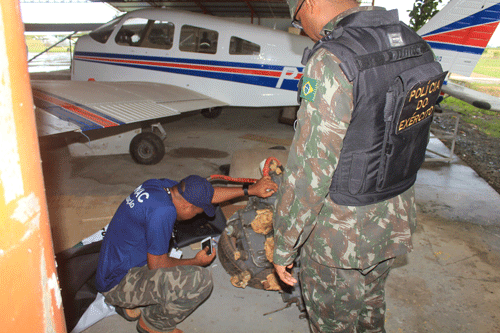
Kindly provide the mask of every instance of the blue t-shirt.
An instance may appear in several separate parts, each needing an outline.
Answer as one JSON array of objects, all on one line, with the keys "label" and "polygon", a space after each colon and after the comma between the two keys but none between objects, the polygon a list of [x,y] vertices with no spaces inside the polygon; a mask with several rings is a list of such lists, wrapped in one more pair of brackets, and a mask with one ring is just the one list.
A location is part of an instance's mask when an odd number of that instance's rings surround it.
[{"label": "blue t-shirt", "polygon": [[169,244],[177,214],[176,210],[169,195],[164,188],[170,188],[178,183],[168,179],[152,179],[145,182],[135,189],[121,204],[110,222],[100,250],[96,279],[97,291],[104,292],[109,290],[119,283],[131,268],[147,265],[147,254],[160,255],[168,253],[169,249]]}]

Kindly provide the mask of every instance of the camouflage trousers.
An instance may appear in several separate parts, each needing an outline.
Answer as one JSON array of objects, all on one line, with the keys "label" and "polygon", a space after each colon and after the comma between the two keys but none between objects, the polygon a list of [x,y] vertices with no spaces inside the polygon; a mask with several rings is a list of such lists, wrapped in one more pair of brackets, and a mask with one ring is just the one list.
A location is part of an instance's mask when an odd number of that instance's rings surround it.
[{"label": "camouflage trousers", "polygon": [[103,294],[107,303],[118,307],[129,308],[141,307],[142,317],[151,328],[161,332],[168,332],[173,330],[177,325],[194,311],[209,295],[213,287],[211,274],[208,269],[196,266],[181,266],[151,270],[146,266],[132,268],[118,285]]},{"label": "camouflage trousers", "polygon": [[384,332],[385,312],[385,283],[394,259],[384,261],[365,270],[333,268],[319,264],[307,256],[301,256],[301,262],[300,281],[305,304],[308,313],[310,327],[313,332],[340,332],[344,333],[367,332],[373,333]]}]

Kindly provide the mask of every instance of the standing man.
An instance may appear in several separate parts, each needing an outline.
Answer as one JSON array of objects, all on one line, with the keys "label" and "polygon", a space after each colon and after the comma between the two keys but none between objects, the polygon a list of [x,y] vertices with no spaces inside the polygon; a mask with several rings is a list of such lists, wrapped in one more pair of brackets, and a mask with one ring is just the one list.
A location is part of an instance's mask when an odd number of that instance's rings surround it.
[{"label": "standing man", "polygon": [[268,176],[247,187],[214,187],[204,178],[192,175],[179,182],[167,179],[152,179],[145,182],[135,189],[133,193],[122,202],[109,225],[100,250],[96,280],[97,290],[103,294],[107,303],[115,306],[117,312],[126,319],[130,321],[138,320],[137,327],[138,332],[168,332],[183,333],[175,327],[192,312],[208,297],[212,289],[211,272],[203,267],[209,265],[215,257],[215,249],[211,255],[207,254],[207,248],[200,250],[193,259],[178,259],[168,256],[169,245],[175,221],[188,220],[204,212],[209,216],[215,216],[215,209],[213,205],[245,195],[270,196],[277,190],[277,186]]},{"label": "standing man", "polygon": [[359,7],[357,0],[288,0],[294,25],[302,29],[313,41],[319,41],[312,50],[306,50],[304,56],[304,75],[299,86],[301,105],[297,115],[296,131],[285,170],[284,181],[278,192],[274,225],[275,239],[274,261],[276,272],[284,283],[292,285],[298,282],[289,272],[301,248],[299,278],[311,328],[315,332],[384,332],[385,309],[384,286],[395,257],[410,252],[412,248],[411,236],[416,227],[416,211],[414,189],[416,174],[424,159],[433,110],[444,76],[429,47],[418,35],[399,21],[397,12],[375,7]]}]

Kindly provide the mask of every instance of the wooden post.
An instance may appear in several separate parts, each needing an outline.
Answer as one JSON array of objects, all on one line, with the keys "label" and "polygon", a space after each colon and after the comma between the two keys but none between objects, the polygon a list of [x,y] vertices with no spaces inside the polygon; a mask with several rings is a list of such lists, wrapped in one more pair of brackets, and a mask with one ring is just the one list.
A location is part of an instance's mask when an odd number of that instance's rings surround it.
[{"label": "wooden post", "polygon": [[0,89],[0,274],[0,312],[2,332],[53,332],[58,333],[66,332],[61,295],[56,272],[54,254],[50,230],[35,120],[27,63],[26,47],[18,0],[1,0],[0,5]]}]

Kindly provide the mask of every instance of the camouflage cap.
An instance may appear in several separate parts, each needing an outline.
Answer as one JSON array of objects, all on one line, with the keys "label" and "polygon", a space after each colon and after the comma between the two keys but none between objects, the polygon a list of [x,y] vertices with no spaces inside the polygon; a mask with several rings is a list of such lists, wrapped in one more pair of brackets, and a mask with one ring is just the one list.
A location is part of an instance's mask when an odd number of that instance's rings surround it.
[{"label": "camouflage cap", "polygon": [[301,0],[287,0],[288,6],[289,4],[290,12],[290,17],[293,19],[298,3]]},{"label": "camouflage cap", "polygon": [[[301,0],[290,0],[286,0],[288,5],[290,9],[290,17],[293,19],[296,9],[298,5]],[[363,0],[356,0],[356,2],[360,5],[362,1]],[[302,0],[303,1],[305,0]]]}]

